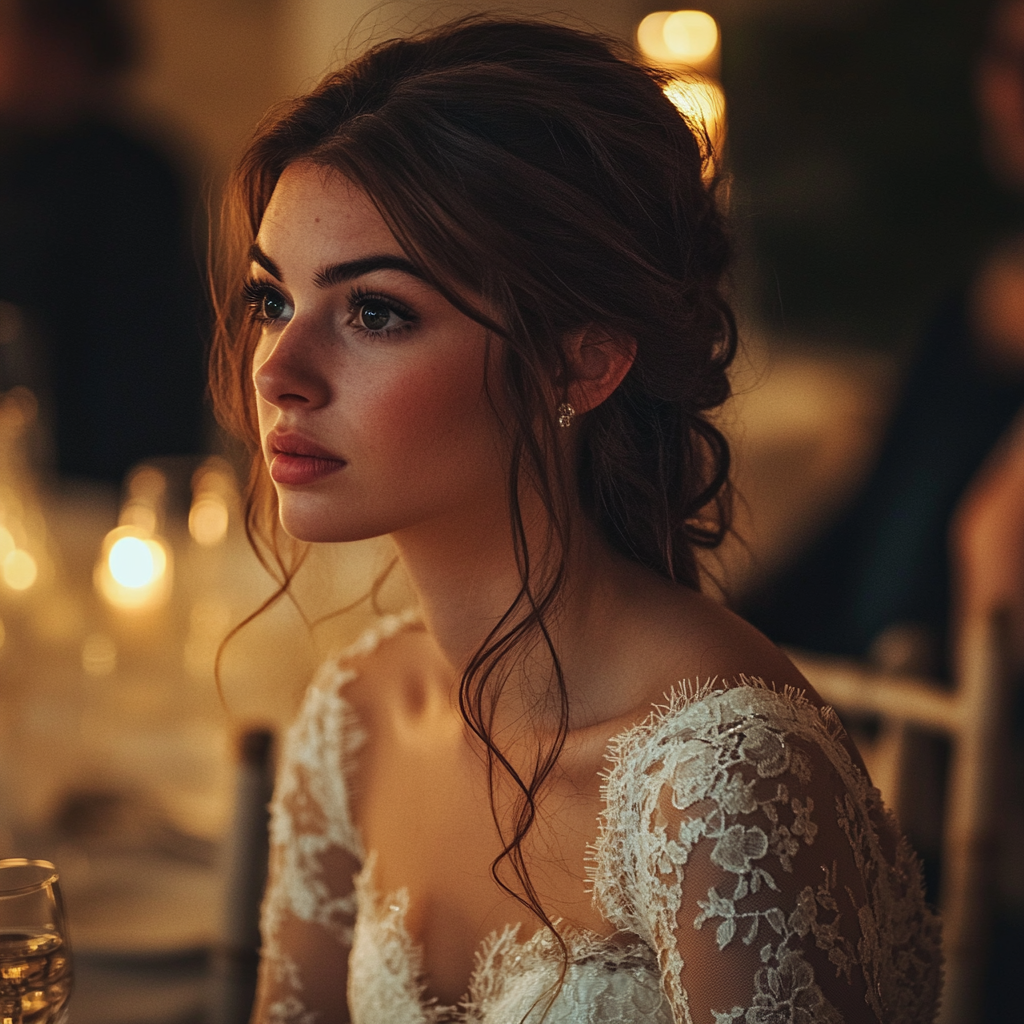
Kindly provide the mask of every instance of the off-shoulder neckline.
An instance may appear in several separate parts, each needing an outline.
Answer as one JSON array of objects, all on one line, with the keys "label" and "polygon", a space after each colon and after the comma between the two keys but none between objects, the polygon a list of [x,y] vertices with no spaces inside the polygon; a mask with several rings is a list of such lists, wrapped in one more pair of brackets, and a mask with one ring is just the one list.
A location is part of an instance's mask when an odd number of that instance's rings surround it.
[{"label": "off-shoulder neckline", "polygon": [[[609,803],[617,775],[629,770],[641,750],[653,742],[657,745],[673,737],[673,725],[678,718],[703,703],[726,707],[742,693],[748,700],[755,693],[771,700],[777,713],[780,704],[790,706],[795,724],[799,717],[807,727],[812,724],[841,750],[843,761],[850,758],[839,738],[844,729],[830,706],[814,704],[803,689],[789,685],[778,687],[757,676],[739,675],[733,684],[723,683],[716,677],[695,684],[681,679],[665,693],[663,702],[651,703],[645,715],[613,733],[604,745],[601,794],[602,811],[598,814],[594,841],[588,845],[587,884],[602,917],[616,929],[607,937],[587,927],[574,925],[565,929],[570,956],[578,948],[614,956],[645,944],[634,932],[617,923],[612,894],[599,891],[600,865],[613,843]],[[376,889],[373,878],[376,851],[367,849],[346,806],[351,831],[358,840],[362,867],[357,882],[357,891],[370,906],[359,906],[380,926],[390,914],[390,930],[396,934],[412,973],[410,997],[439,1020],[463,1020],[480,978],[480,966],[492,947],[515,947],[515,955],[539,964],[551,954],[543,925],[520,941],[518,925],[494,929],[478,946],[466,993],[456,1004],[442,1003],[438,997],[426,997],[422,970],[423,946],[408,932],[404,921],[409,895],[405,885],[385,894]],[[360,674],[352,662],[371,655],[384,641],[423,621],[416,607],[384,616],[330,662],[334,686],[350,725],[360,729],[359,718],[340,692]]]}]

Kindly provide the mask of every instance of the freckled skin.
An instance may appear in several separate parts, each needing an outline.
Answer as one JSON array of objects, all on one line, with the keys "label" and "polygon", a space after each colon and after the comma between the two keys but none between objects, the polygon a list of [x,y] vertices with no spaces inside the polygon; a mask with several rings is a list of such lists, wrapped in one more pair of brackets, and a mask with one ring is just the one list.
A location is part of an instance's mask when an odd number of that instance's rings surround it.
[{"label": "freckled skin", "polygon": [[[257,243],[281,271],[281,280],[254,266],[256,278],[269,283],[287,302],[287,314],[265,325],[253,360],[258,413],[265,458],[272,460],[266,437],[271,430],[299,433],[347,462],[344,468],[306,485],[277,484],[282,524],[291,535],[307,541],[347,541],[401,531],[425,523],[479,516],[481,506],[505,507],[506,472],[497,417],[485,393],[487,333],[423,281],[400,270],[381,269],[323,288],[314,279],[322,267],[375,255],[405,255],[368,196],[340,175],[300,161],[284,171],[261,223]],[[356,288],[395,300],[414,314],[408,328],[375,334],[364,328],[351,298]]]}]

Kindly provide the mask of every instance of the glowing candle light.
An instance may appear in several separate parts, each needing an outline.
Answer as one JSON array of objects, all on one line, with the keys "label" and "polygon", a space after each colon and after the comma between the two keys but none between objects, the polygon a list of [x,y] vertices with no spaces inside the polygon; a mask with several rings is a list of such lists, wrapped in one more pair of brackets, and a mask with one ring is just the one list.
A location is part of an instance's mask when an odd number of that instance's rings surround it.
[{"label": "glowing candle light", "polygon": [[140,608],[160,604],[166,599],[169,588],[170,553],[159,539],[144,535],[136,526],[119,526],[108,534],[104,541],[100,559],[94,573],[94,581],[98,590],[110,603],[123,608]]},{"label": "glowing candle light", "polygon": [[200,546],[211,547],[223,541],[227,534],[229,522],[229,512],[225,500],[218,494],[208,492],[197,498],[191,506],[188,522],[190,534]]},{"label": "glowing candle light", "polygon": [[156,511],[153,507],[142,502],[132,501],[125,505],[119,516],[119,525],[133,526],[143,533],[154,533],[158,525],[158,519]]},{"label": "glowing candle light", "polygon": [[714,18],[705,12],[697,10],[656,11],[643,19],[637,29],[637,44],[647,58],[659,64],[685,64],[694,67],[702,67],[716,58],[720,39],[718,26]]},{"label": "glowing candle light", "polygon": [[0,565],[0,571],[7,586],[16,591],[23,591],[28,589],[35,583],[38,573],[37,563],[30,553],[22,549],[16,548],[6,555]]},{"label": "glowing candle light", "polygon": [[119,539],[112,546],[108,556],[108,562],[111,574],[118,583],[127,588],[138,589],[151,584],[158,575],[156,561],[150,543],[137,537],[127,536]]},{"label": "glowing candle light", "polygon": [[708,58],[718,45],[719,35],[717,23],[709,14],[694,9],[672,12],[663,24],[662,34],[667,48],[679,61],[689,63],[698,63]]}]

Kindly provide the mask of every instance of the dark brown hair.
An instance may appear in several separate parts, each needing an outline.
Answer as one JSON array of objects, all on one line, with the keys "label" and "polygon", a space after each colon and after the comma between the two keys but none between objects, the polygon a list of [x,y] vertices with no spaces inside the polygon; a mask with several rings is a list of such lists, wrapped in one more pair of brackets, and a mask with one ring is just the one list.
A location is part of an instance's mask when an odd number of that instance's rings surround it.
[{"label": "dark brown hair", "polygon": [[[495,880],[548,924],[524,864],[520,845],[534,818],[536,793],[555,765],[567,732],[568,703],[560,666],[544,624],[562,585],[574,507],[582,507],[614,548],[663,577],[699,589],[696,548],[716,546],[728,528],[728,444],[706,415],[725,400],[737,331],[720,289],[730,247],[715,200],[710,150],[702,128],[688,123],[663,94],[664,75],[640,65],[608,40],[553,24],[471,18],[414,38],[383,42],[263,120],[240,164],[228,199],[237,243],[222,275],[219,323],[211,360],[213,394],[222,423],[245,439],[256,453],[248,507],[252,538],[262,538],[285,592],[292,572],[276,520],[276,500],[260,457],[250,373],[255,337],[239,294],[246,257],[278,179],[287,166],[300,158],[337,170],[369,194],[407,254],[442,294],[501,340],[501,382],[509,445],[509,510],[522,584],[520,594],[471,661],[461,681],[461,712],[487,748],[492,784],[500,764],[523,793],[513,822],[496,821],[505,848],[492,867]],[[580,420],[579,464],[567,468],[555,455],[552,386],[570,379],[563,340],[572,333],[593,327],[636,342],[636,360],[616,392]],[[491,738],[494,710],[512,663],[538,641],[548,647],[561,726],[553,742],[539,748],[532,778],[521,778]],[[548,511],[552,537],[547,552],[528,550],[519,499],[523,485],[535,488]],[[499,869],[508,860],[519,888],[502,880]]]}]

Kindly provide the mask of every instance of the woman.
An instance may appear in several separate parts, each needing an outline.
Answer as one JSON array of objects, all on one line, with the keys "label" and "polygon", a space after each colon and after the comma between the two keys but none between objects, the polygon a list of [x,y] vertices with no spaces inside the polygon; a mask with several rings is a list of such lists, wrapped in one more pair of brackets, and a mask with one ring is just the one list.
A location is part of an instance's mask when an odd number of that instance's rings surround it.
[{"label": "woman", "polygon": [[280,552],[277,524],[299,542],[342,541],[389,534],[420,600],[417,612],[392,617],[314,682],[287,742],[272,813],[273,864],[265,908],[257,1022],[584,1021],[927,1021],[935,1013],[938,927],[922,901],[918,870],[835,720],[817,704],[791,663],[758,633],[700,594],[696,548],[714,546],[726,531],[728,446],[707,415],[725,400],[736,329],[719,289],[729,249],[707,182],[708,147],[662,95],[662,80],[594,37],[550,25],[469,19],[416,39],[381,44],[263,123],[242,162],[234,187],[242,248],[214,352],[214,387],[224,420],[262,451],[253,483],[253,520]]}]

